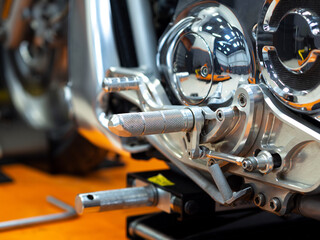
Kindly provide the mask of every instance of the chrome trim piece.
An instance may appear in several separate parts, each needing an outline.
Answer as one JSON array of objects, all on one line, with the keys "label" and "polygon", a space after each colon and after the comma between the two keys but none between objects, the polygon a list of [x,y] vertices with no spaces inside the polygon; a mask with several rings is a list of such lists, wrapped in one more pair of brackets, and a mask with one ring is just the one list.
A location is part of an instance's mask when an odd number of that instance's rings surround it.
[{"label": "chrome trim piece", "polygon": [[[277,72],[282,70],[276,68],[270,57],[270,53],[274,53],[288,73],[293,73],[292,78],[299,75],[306,74],[316,63],[320,61],[318,56],[320,52],[319,47],[315,41],[315,49],[306,49],[309,54],[303,62],[298,64],[296,59],[292,59],[285,62],[280,60],[277,50],[274,46],[273,37],[279,31],[279,24],[289,16],[296,16],[303,20],[314,39],[319,39],[320,35],[320,17],[306,5],[302,8],[301,6],[294,9],[289,9],[281,18],[279,22],[275,25],[270,26],[270,21],[281,1],[275,0],[274,1],[265,3],[263,10],[264,15],[260,17],[261,21],[258,23],[257,32],[257,45],[258,53],[263,79],[270,89],[279,99],[285,105],[293,110],[312,115],[316,120],[320,110],[320,100],[319,96],[320,90],[320,81],[309,89],[302,90],[298,90],[285,84]],[[305,51],[305,49],[301,49],[301,51]]]}]

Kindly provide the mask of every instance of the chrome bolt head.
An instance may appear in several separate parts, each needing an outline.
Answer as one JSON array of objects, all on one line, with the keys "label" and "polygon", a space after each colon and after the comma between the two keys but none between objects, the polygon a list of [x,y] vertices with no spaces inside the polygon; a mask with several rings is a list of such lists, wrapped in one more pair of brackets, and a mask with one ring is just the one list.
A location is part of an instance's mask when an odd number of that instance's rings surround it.
[{"label": "chrome bolt head", "polygon": [[242,163],[242,168],[245,170],[250,172],[254,170],[255,169],[255,165],[256,165],[251,159],[247,158],[243,160]]},{"label": "chrome bolt head", "polygon": [[240,94],[239,94],[238,98],[238,102],[241,107],[245,107],[247,104],[247,100],[246,96],[242,93]]}]

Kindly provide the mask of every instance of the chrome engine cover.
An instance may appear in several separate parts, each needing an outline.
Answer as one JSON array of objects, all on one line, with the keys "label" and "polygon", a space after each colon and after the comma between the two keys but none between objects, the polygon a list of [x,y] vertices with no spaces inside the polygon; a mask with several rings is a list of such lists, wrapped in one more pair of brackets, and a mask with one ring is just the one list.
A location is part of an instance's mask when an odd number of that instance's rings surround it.
[{"label": "chrome engine cover", "polygon": [[244,84],[254,80],[255,72],[253,53],[251,44],[244,32],[237,18],[229,8],[221,4],[215,3],[205,3],[200,4],[196,3],[193,7],[187,8],[178,15],[173,23],[173,25],[164,35],[160,41],[158,52],[158,64],[159,68],[165,75],[169,85],[176,98],[184,105],[213,105],[220,106],[224,104],[230,104],[235,91],[240,84]]},{"label": "chrome engine cover", "polygon": [[260,18],[257,28],[257,47],[262,76],[265,82],[276,97],[284,104],[295,111],[310,115],[319,121],[320,103],[319,95],[320,87],[319,73],[320,75],[319,57],[318,59],[320,44],[319,39],[320,33],[319,16],[320,12],[315,1],[293,2],[283,0],[279,1],[270,1],[265,3]]},{"label": "chrome engine cover", "polygon": [[[218,202],[229,203],[244,193],[228,193],[229,199],[224,199],[212,189],[211,180],[201,175],[198,171],[211,173],[220,168],[226,173],[241,176],[254,190],[256,204],[263,209],[282,215],[291,210],[289,202],[295,194],[317,194],[320,189],[320,164],[316,157],[320,150],[320,130],[318,126],[302,118],[280,102],[271,84],[255,83],[255,64],[252,46],[245,34],[239,20],[229,8],[216,2],[205,1],[196,3],[183,10],[175,19],[159,42],[157,61],[158,66],[172,92],[181,105],[170,105],[164,90],[165,88],[154,75],[145,74],[139,69],[110,68],[105,83],[111,86],[104,86],[105,90],[118,89],[120,95],[139,106],[143,113],[113,116],[109,121],[109,131],[122,136],[142,136],[191,178]],[[181,115],[185,111],[193,115],[193,128],[175,128],[168,120],[168,116],[177,116],[190,125],[190,121]],[[220,167],[214,170],[207,164],[214,158]],[[261,32],[257,31],[258,49],[263,49],[261,41]],[[266,68],[261,68],[262,77],[269,76]],[[213,179],[218,186],[226,186],[224,181],[217,183],[218,179]],[[231,77],[217,82],[218,76],[227,76]],[[263,195],[267,204],[260,204],[259,199]],[[126,120],[138,117],[134,124]],[[137,125],[138,124],[140,135],[136,133]],[[255,160],[255,170],[251,170]],[[229,64],[224,64],[228,58]]]}]

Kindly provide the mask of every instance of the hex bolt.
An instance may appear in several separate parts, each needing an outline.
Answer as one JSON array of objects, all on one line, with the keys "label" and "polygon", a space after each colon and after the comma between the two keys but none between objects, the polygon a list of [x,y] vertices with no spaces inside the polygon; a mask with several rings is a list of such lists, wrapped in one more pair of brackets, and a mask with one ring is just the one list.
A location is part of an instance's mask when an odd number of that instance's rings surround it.
[{"label": "hex bolt", "polygon": [[238,98],[238,102],[241,107],[245,107],[247,103],[247,99],[245,95],[242,93],[240,94],[239,94]]},{"label": "hex bolt", "polygon": [[242,168],[245,170],[250,172],[255,170],[259,170],[261,172],[259,173],[265,174],[270,173],[274,168],[273,156],[270,152],[263,150],[264,151],[260,151],[256,157],[248,157],[242,160]]},{"label": "hex bolt", "polygon": [[242,163],[242,168],[245,170],[249,171],[249,172],[254,170],[256,167],[257,163],[252,160],[252,159],[247,158],[243,160]]},{"label": "hex bolt", "polygon": [[259,207],[263,207],[264,206],[266,202],[266,198],[264,194],[262,193],[260,193],[256,195],[254,199],[254,204]]},{"label": "hex bolt", "polygon": [[272,198],[269,204],[270,204],[270,207],[273,212],[278,212],[281,208],[281,202],[279,198],[275,197],[273,198]]}]

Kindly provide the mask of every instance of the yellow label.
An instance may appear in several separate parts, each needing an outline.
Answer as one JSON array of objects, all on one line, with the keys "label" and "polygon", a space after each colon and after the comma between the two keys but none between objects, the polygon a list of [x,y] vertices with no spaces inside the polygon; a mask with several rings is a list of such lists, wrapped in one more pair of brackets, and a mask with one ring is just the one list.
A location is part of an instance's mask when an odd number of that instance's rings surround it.
[{"label": "yellow label", "polygon": [[161,174],[158,174],[158,175],[148,178],[148,181],[159,185],[162,186],[173,186],[174,184],[174,183],[170,181],[165,177]]}]

